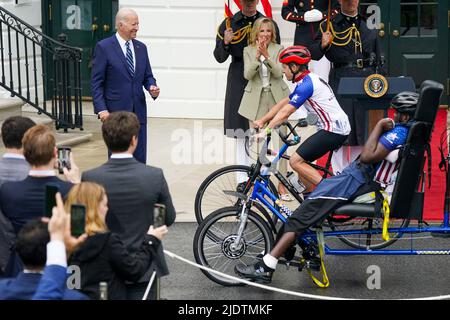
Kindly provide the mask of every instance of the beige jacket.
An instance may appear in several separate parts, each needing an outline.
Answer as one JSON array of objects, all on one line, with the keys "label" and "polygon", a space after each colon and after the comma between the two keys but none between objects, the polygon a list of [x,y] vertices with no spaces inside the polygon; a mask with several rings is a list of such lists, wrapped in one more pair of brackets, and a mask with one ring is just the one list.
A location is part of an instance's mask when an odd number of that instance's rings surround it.
[{"label": "beige jacket", "polygon": [[[259,73],[261,62],[256,60],[256,54],[257,50],[256,46],[248,46],[244,48],[244,77],[249,81],[245,89],[238,113],[243,116],[252,121],[256,120],[256,117],[260,103],[260,98],[262,90],[262,80]],[[283,79],[283,74],[281,65],[278,61],[279,53],[283,50],[283,46],[273,43],[271,43],[268,48],[270,59],[264,61],[270,73],[270,88],[276,103],[288,96],[290,92],[288,86]]]}]

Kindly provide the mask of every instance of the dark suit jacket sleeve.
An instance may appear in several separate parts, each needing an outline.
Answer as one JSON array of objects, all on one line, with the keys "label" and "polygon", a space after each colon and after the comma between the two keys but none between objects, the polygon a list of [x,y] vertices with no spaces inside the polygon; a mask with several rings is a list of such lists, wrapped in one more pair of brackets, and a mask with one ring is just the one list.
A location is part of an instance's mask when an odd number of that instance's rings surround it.
[{"label": "dark suit jacket sleeve", "polygon": [[[145,45],[146,59],[146,64],[145,71],[143,87],[148,91],[149,90],[151,85],[157,86],[156,85],[156,80],[153,75],[151,66],[148,53],[147,47]],[[156,99],[157,98],[151,97],[154,99]]]},{"label": "dark suit jacket sleeve", "polygon": [[282,17],[284,20],[292,22],[301,24],[305,24],[304,18],[304,14],[306,11],[301,9],[298,13],[295,8],[296,2],[298,2],[298,0],[288,0],[286,3],[286,0],[283,4],[281,12]]},{"label": "dark suit jacket sleeve", "polygon": [[139,278],[145,274],[149,268],[152,261],[152,257],[156,256],[156,251],[160,244],[160,241],[156,238],[149,235],[145,235],[144,240],[139,251],[135,254],[131,255],[120,238],[117,234],[111,233],[107,246],[108,246],[108,255],[113,268],[123,279],[134,282],[139,280]]},{"label": "dark suit jacket sleeve", "polygon": [[101,111],[107,110],[107,106],[105,101],[104,92],[104,88],[107,66],[107,62],[106,55],[101,45],[97,44],[95,48],[93,59],[92,67],[91,88],[93,98],[94,112],[98,113]]},{"label": "dark suit jacket sleeve", "polygon": [[219,26],[216,37],[216,45],[214,51],[214,56],[217,62],[222,63],[226,61],[230,55],[230,48],[229,46],[225,46],[223,39],[224,33],[226,26],[226,20],[224,20],[220,26]]},{"label": "dark suit jacket sleeve", "polygon": [[175,220],[176,216],[176,212],[174,207],[172,201],[168,186],[162,170],[161,171],[161,188],[159,196],[158,203],[163,204],[165,205],[166,209],[166,225],[169,226],[173,224]]},{"label": "dark suit jacket sleeve", "polygon": [[43,276],[42,276],[35,294],[33,296],[32,300],[62,300],[64,296],[66,285],[66,280],[67,276],[66,272],[66,268],[58,265],[51,265],[45,267]]}]

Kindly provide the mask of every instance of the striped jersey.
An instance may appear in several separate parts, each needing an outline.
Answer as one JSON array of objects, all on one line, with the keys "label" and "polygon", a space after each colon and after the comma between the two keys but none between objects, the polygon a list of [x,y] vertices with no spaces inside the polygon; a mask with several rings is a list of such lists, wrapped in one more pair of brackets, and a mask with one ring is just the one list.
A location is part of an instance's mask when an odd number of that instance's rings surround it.
[{"label": "striped jersey", "polygon": [[378,166],[374,179],[377,182],[383,185],[393,184],[396,181],[391,181],[394,172],[398,170],[399,164],[398,158],[398,152],[395,152],[398,148],[406,143],[407,138],[409,129],[406,125],[397,124],[392,130],[388,131],[381,135],[379,141],[390,153],[389,155],[397,153],[396,157],[393,159],[389,159],[389,156],[381,162]]},{"label": "striped jersey", "polygon": [[318,117],[317,128],[342,135],[349,135],[351,131],[349,120],[346,114],[340,106],[330,86],[322,79],[318,75],[308,72],[297,84],[292,94],[289,96],[290,100],[289,104],[298,109],[303,105],[309,113],[315,113]]}]

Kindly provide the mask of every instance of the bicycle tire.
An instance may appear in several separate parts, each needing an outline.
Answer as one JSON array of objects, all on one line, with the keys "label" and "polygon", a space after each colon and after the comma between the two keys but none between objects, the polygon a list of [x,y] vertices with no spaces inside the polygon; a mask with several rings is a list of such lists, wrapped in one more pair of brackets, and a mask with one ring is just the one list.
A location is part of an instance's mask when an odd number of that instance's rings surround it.
[{"label": "bicycle tire", "polygon": [[[244,231],[251,230],[248,233],[244,232],[241,242],[241,247],[237,250],[230,249],[235,235],[233,231],[238,230],[240,222],[239,219],[240,208],[235,206],[218,209],[209,215],[205,219],[198,227],[195,234],[193,242],[193,248],[195,261],[199,264],[218,271],[235,276],[234,267],[235,263],[254,263],[257,254],[270,252],[274,243],[273,235],[267,222],[256,213],[250,210],[248,216]],[[208,278],[213,281],[224,286],[243,286],[241,282],[231,280],[201,269],[202,273]],[[211,260],[224,258],[225,263],[217,266],[218,263]],[[222,226],[226,228],[230,232],[219,230]],[[210,249],[216,249],[218,253],[210,253]],[[253,240],[249,235],[253,237],[258,230],[261,236],[257,234]],[[220,269],[225,266],[224,270]],[[230,224],[234,222],[234,226]],[[264,243],[260,244],[261,240]]]},{"label": "bicycle tire", "polygon": [[[231,165],[219,169],[210,174],[201,184],[196,194],[194,205],[194,211],[197,222],[199,224],[212,212],[220,208],[238,205],[240,201],[235,197],[229,196],[222,193],[221,190],[236,190],[237,182],[230,180],[228,184],[219,189],[219,191],[214,190],[210,191],[216,194],[214,196],[219,198],[214,199],[213,203],[205,204],[205,195],[208,191],[208,188],[214,187],[212,184],[219,179],[224,177],[227,174],[235,175],[237,173],[245,173],[249,177],[251,173],[252,169],[251,167],[242,165]],[[278,196],[277,189],[271,180],[269,180],[269,189],[277,198]]]}]

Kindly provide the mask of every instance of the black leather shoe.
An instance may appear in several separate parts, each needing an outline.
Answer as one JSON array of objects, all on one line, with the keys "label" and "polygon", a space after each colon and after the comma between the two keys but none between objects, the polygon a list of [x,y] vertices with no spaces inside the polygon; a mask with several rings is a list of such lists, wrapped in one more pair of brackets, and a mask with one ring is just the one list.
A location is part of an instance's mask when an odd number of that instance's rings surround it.
[{"label": "black leather shoe", "polygon": [[248,279],[255,282],[266,284],[270,283],[272,278],[272,275],[274,271],[273,269],[269,269],[272,271],[267,271],[259,262],[256,263],[248,266],[241,264],[235,266],[235,273],[239,275],[240,277]]}]

